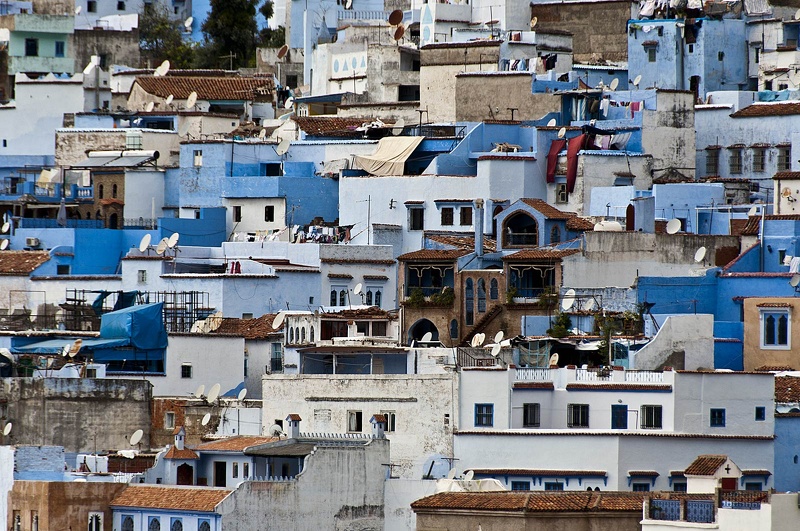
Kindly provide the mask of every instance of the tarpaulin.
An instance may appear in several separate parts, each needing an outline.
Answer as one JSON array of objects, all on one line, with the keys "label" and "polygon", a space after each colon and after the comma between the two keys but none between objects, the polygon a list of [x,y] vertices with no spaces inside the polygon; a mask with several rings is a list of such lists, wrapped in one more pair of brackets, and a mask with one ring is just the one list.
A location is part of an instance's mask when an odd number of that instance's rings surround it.
[{"label": "tarpaulin", "polygon": [[557,139],[552,141],[547,157],[546,183],[555,183],[555,175],[559,153],[563,150],[566,145],[566,140],[562,139]]},{"label": "tarpaulin", "polygon": [[566,176],[567,182],[567,193],[573,193],[577,176],[578,154],[583,148],[586,137],[586,135],[583,134],[569,139],[567,150],[567,172]]},{"label": "tarpaulin", "polygon": [[373,175],[385,176],[392,175],[403,175],[406,161],[414,150],[419,146],[424,137],[414,136],[388,136],[379,140],[378,146],[373,155],[355,156],[354,163],[356,167],[364,170]]},{"label": "tarpaulin", "polygon": [[135,348],[143,350],[167,348],[167,334],[163,324],[162,317],[163,303],[154,303],[134,306],[124,309],[104,314],[101,319],[100,336],[104,338],[128,338]]},{"label": "tarpaulin", "polygon": [[[14,352],[19,353],[42,354],[60,354],[66,345],[72,345],[75,339],[64,338],[62,339],[53,339],[11,348]],[[90,351],[96,349],[126,346],[131,342],[126,338],[113,338],[109,339],[97,338],[90,339],[82,338],[81,351]]]}]

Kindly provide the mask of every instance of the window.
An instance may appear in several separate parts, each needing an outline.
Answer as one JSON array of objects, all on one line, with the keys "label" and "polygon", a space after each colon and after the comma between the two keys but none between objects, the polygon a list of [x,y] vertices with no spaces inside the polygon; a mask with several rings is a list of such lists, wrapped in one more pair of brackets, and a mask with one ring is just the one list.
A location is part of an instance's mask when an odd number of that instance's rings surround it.
[{"label": "window", "polygon": [[750,491],[762,491],[763,487],[761,482],[746,482],[745,485],[745,490]]},{"label": "window", "polygon": [[238,223],[242,221],[242,207],[238,205],[234,205],[236,206],[233,206],[233,221]]},{"label": "window", "polygon": [[567,423],[568,427],[589,427],[589,404],[568,404],[567,419]]},{"label": "window", "polygon": [[725,427],[726,421],[726,410],[723,408],[711,408],[710,411],[710,427]]},{"label": "window", "polygon": [[688,44],[688,53],[693,53],[694,51],[694,44]]},{"label": "window", "polygon": [[348,291],[345,289],[341,289],[339,292],[339,306],[346,306],[347,304]]},{"label": "window", "polygon": [[173,412],[165,412],[164,419],[164,428],[167,429],[174,429],[175,427],[175,413]]},{"label": "window", "polygon": [[424,208],[409,208],[409,230],[424,230]]},{"label": "window", "polygon": [[145,270],[138,270],[137,277],[138,283],[146,283],[147,281],[147,271]]},{"label": "window", "polygon": [[511,491],[530,491],[530,481],[511,481]]},{"label": "window", "polygon": [[778,161],[777,163],[778,167],[778,171],[788,171],[791,169],[790,152],[790,147],[787,146],[783,147],[778,147]]},{"label": "window", "polygon": [[545,482],[544,485],[544,490],[547,491],[563,491],[564,489],[564,484],[561,482]]},{"label": "window", "polygon": [[38,47],[39,41],[35,38],[25,38],[25,56],[34,57],[38,56]]},{"label": "window", "polygon": [[373,298],[373,293],[371,289],[368,289],[365,295],[365,304],[369,306],[373,305],[372,304]]},{"label": "window", "polygon": [[[89,513],[88,527],[88,531],[103,531],[103,513],[95,512]],[[33,528],[36,530],[38,529],[38,516],[36,516],[34,522]]]},{"label": "window", "polygon": [[384,321],[373,321],[372,326],[371,335],[374,337],[383,337],[387,336],[387,323]]},{"label": "window", "polygon": [[475,404],[475,410],[474,427],[493,427],[493,404]]},{"label": "window", "polygon": [[753,148],[753,172],[765,172],[766,148],[759,147],[761,148]]},{"label": "window", "polygon": [[497,279],[493,278],[490,282],[490,297],[493,301],[498,299],[498,291],[499,291]]},{"label": "window", "polygon": [[523,427],[540,427],[540,403],[524,403],[523,406]]},{"label": "window", "polygon": [[172,518],[171,521],[170,531],[183,531],[182,519],[178,518]]},{"label": "window", "polygon": [[120,11],[124,11],[126,8],[125,2],[123,1],[118,1],[117,4],[117,10]]},{"label": "window", "polygon": [[69,275],[70,273],[70,265],[57,264],[57,275]]},{"label": "window", "polygon": [[65,42],[63,41],[56,41],[55,44],[55,54],[54,52],[55,57],[57,57],[61,58],[65,57]]},{"label": "window", "polygon": [[132,516],[126,515],[122,515],[121,531],[134,531],[134,521]]},{"label": "window", "polygon": [[725,56],[724,51],[719,51],[718,54],[718,61],[723,61]]},{"label": "window", "polygon": [[112,198],[117,198],[118,188],[117,184],[113,184],[112,187]]},{"label": "window", "polygon": [[650,490],[650,483],[634,483],[633,482],[632,487],[633,492],[649,492]]},{"label": "window", "polygon": [[662,405],[643,405],[640,412],[641,426],[642,429],[662,429]]},{"label": "window", "polygon": [[460,208],[460,225],[464,226],[468,226],[472,225],[472,206],[464,206]]},{"label": "window", "polygon": [[380,308],[382,299],[382,295],[381,291],[376,291],[375,294],[375,298],[374,305]]},{"label": "window", "polygon": [[249,361],[247,355],[248,355],[245,351],[245,356],[243,359],[243,377],[247,379],[248,373],[248,365]]},{"label": "window", "polygon": [[760,316],[762,323],[761,348],[778,349],[788,349],[790,346],[789,333],[789,311],[763,311]]},{"label": "window", "polygon": [[232,465],[232,477],[234,478],[238,478],[239,470],[239,466],[237,462],[233,462]]},{"label": "window", "polygon": [[560,231],[560,227],[557,225],[555,225],[551,228],[550,241],[551,244],[560,243],[561,238]]},{"label": "window", "polygon": [[86,377],[89,378],[97,378],[97,369],[95,368],[87,368],[86,371]]},{"label": "window", "polygon": [[160,521],[159,517],[151,517],[153,516],[149,517],[148,531],[160,531],[161,527],[160,526]]},{"label": "window", "polygon": [[742,154],[743,150],[739,148],[735,148],[730,150],[729,163],[729,170],[731,174],[742,174]]},{"label": "window", "polygon": [[685,482],[674,482],[673,485],[673,491],[676,492],[687,492],[687,483]]},{"label": "window", "polygon": [[207,520],[203,520],[198,522],[198,531],[211,531],[210,522]]},{"label": "window", "polygon": [[479,279],[477,283],[477,304],[479,313],[486,313],[486,294],[485,279]]},{"label": "window", "polygon": [[472,279],[467,278],[465,284],[465,311],[466,309],[465,321],[467,326],[472,326],[474,317],[474,284]]},{"label": "window", "polygon": [[242,477],[246,479],[249,478],[249,464],[248,462],[244,462],[243,465],[243,470]]},{"label": "window", "polygon": [[193,150],[193,165],[196,167],[200,167],[202,166],[202,162],[203,154],[202,150]]},{"label": "window", "polygon": [[628,406],[624,404],[612,404],[611,409],[611,429],[628,429]]},{"label": "window", "polygon": [[765,421],[766,419],[766,411],[765,407],[761,406],[757,406],[755,409],[755,420],[758,421]]},{"label": "window", "polygon": [[279,176],[283,175],[283,167],[281,163],[261,163],[261,176]]},{"label": "window", "polygon": [[294,342],[295,337],[294,336],[294,330],[293,328],[289,328],[289,339],[288,343],[291,344],[295,343]]},{"label": "window", "polygon": [[380,411],[381,414],[385,415],[387,422],[386,428],[386,432],[396,432],[396,411]]},{"label": "window", "polygon": [[87,5],[87,11],[91,13],[95,13],[97,10],[97,4],[96,0],[88,0]]},{"label": "window", "polygon": [[265,206],[265,221],[268,222],[274,222],[274,215],[275,207],[272,205],[269,205]]},{"label": "window", "polygon": [[362,411],[347,411],[347,432],[362,432]]},{"label": "window", "polygon": [[181,378],[192,378],[192,365],[190,364],[182,364],[181,369]]},{"label": "window", "polygon": [[458,320],[454,319],[450,321],[449,332],[451,339],[455,339],[458,338]]},{"label": "window", "polygon": [[453,225],[454,213],[453,208],[449,207],[443,207],[441,210],[441,225],[445,226],[449,226]]},{"label": "window", "polygon": [[648,58],[648,62],[656,62],[656,48],[654,47],[648,47],[647,50]]},{"label": "window", "polygon": [[556,185],[555,203],[568,203],[568,189],[566,183],[560,183]]},{"label": "window", "polygon": [[717,175],[719,172],[719,149],[706,150],[706,175]]},{"label": "window", "polygon": [[283,370],[282,356],[283,358],[282,345],[279,343],[272,343],[271,362],[270,366],[271,372],[279,372]]},{"label": "window", "polygon": [[336,289],[332,289],[330,293],[330,306],[336,306],[337,298],[337,291]]}]

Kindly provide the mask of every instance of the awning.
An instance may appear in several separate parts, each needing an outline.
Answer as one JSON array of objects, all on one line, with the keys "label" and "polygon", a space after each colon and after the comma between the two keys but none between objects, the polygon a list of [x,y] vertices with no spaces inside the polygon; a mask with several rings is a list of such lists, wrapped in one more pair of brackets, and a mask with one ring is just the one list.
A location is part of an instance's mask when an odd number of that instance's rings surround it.
[{"label": "awning", "polygon": [[379,140],[378,147],[372,155],[362,156],[355,156],[355,166],[366,171],[371,174],[383,176],[404,174],[405,162],[425,137],[413,136],[388,136]]},{"label": "awning", "polygon": [[[65,338],[53,339],[17,347],[13,347],[12,351],[16,353],[39,354],[60,354],[66,345],[70,345],[76,340]],[[112,348],[130,345],[130,340],[125,338],[101,339],[102,338],[92,339],[82,338],[82,342],[81,351],[86,350],[93,350],[103,348]]]},{"label": "awning", "polygon": [[39,177],[36,182],[37,186],[44,188],[51,188],[55,184],[58,174],[58,170],[43,169],[41,172]]}]

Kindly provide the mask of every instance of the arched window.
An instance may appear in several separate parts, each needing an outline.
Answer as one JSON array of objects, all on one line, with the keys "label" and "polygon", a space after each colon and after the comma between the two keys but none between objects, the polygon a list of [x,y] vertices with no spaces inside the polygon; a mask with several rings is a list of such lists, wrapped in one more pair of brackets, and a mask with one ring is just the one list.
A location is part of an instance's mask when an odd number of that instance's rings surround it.
[{"label": "arched window", "polygon": [[315,331],[314,326],[311,326],[310,329],[310,337],[309,341],[312,343],[314,343],[315,339]]},{"label": "arched window", "polygon": [[558,225],[555,225],[551,228],[550,241],[551,244],[560,243],[561,239],[560,228]]},{"label": "arched window", "polygon": [[365,298],[365,301],[366,305],[372,305],[373,295],[372,291],[371,290],[367,290]]},{"label": "arched window", "polygon": [[121,531],[134,531],[134,522],[133,517],[129,516],[124,516],[122,522],[121,527]]},{"label": "arched window", "polygon": [[104,185],[100,184],[99,186],[98,184],[98,197],[99,199],[103,199],[104,193]]},{"label": "arched window", "polygon": [[486,294],[485,279],[479,279],[477,285],[477,294],[478,312],[483,314],[486,310]]},{"label": "arched window", "polygon": [[472,326],[474,321],[474,287],[473,280],[468,278],[465,284],[465,321],[467,326]]},{"label": "arched window", "polygon": [[289,343],[292,344],[294,343],[294,329],[290,327],[289,330]]},{"label": "arched window", "polygon": [[492,278],[490,282],[490,297],[493,301],[494,300],[498,299],[498,282],[496,278]]},{"label": "arched window", "polygon": [[301,343],[305,343],[306,337],[306,330],[304,326],[302,329],[301,327]]},{"label": "arched window", "polygon": [[378,307],[382,306],[381,305],[382,299],[382,292],[378,289],[375,293],[375,300],[374,305]]},{"label": "arched window", "polygon": [[170,531],[183,531],[182,519],[174,519],[171,524]]},{"label": "arched window", "polygon": [[299,344],[300,342],[300,331],[299,327],[295,327],[294,331],[294,335],[295,339]]},{"label": "arched window", "polygon": [[330,306],[336,306],[337,298],[337,292],[335,289],[330,291]]},{"label": "arched window", "polygon": [[150,517],[148,528],[148,531],[160,531],[161,527],[160,526],[160,519],[157,517]]},{"label": "arched window", "polygon": [[117,184],[113,184],[112,187],[112,198],[117,198],[118,188]]},{"label": "arched window", "polygon": [[339,306],[346,306],[346,302],[347,292],[346,290],[340,290],[339,295]]},{"label": "arched window", "polygon": [[453,319],[450,323],[450,337],[454,339],[458,338],[458,324],[457,320]]},{"label": "arched window", "polygon": [[205,521],[204,521],[200,523],[198,527],[198,531],[211,531],[209,522]]}]

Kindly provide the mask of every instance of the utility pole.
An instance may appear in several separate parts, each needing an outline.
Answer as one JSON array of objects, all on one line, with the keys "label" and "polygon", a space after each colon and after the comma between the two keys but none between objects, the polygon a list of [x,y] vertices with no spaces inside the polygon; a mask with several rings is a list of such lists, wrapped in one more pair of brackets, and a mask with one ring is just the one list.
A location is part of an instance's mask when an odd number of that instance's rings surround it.
[{"label": "utility pole", "polygon": [[234,53],[229,53],[228,55],[220,56],[218,57],[221,59],[229,59],[229,69],[233,71],[233,60],[238,56]]}]

